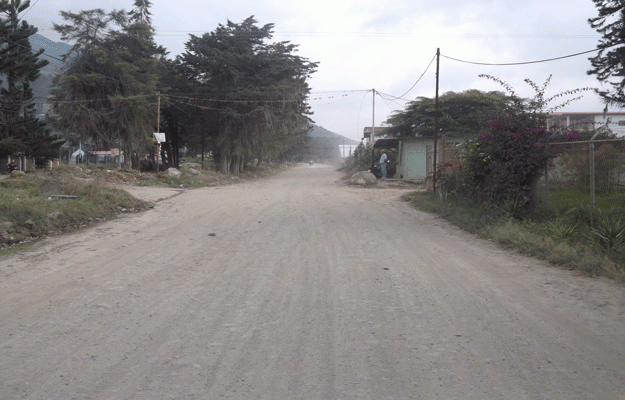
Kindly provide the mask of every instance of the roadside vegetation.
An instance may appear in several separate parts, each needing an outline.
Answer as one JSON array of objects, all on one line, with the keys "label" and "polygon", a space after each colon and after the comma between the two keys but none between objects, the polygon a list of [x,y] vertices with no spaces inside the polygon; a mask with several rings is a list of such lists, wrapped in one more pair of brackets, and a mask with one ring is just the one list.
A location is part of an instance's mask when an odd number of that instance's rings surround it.
[{"label": "roadside vegetation", "polygon": [[149,204],[136,199],[123,190],[107,187],[86,179],[78,179],[71,177],[64,170],[60,169],[51,174],[32,174],[0,180],[0,249],[30,242],[48,236],[76,230],[86,226],[111,219],[123,213],[136,212],[149,208]]},{"label": "roadside vegetation", "polygon": [[[437,166],[435,191],[408,194],[403,198],[419,209],[436,214],[467,231],[528,255],[545,260],[553,264],[592,275],[600,275],[625,283],[625,191],[621,182],[625,169],[622,143],[616,144],[608,126],[589,132],[563,132],[548,126],[546,116],[576,98],[551,108],[547,107],[550,101],[594,89],[586,88],[564,92],[547,99],[544,95],[549,80],[541,87],[526,79],[537,94],[532,100],[519,99],[505,82],[491,76],[482,76],[501,84],[510,96],[484,115],[485,119],[473,129],[465,122],[460,125],[473,133],[459,153],[457,160]],[[620,7],[614,7],[611,1],[595,0],[599,16],[589,19],[590,25],[602,35],[597,55],[590,59],[593,68],[587,72],[596,76],[605,89],[596,91],[606,105],[622,108],[625,103],[623,87],[623,58],[616,56],[623,51],[624,18]],[[432,118],[415,102],[388,121],[403,135],[412,134],[418,120],[422,136],[431,135]],[[593,164],[594,176],[592,186],[586,156],[563,144],[581,140],[591,143],[595,138],[611,142],[596,149],[592,142],[591,153],[602,158],[603,164]],[[540,177],[550,168],[555,175],[566,173],[568,181],[549,189],[547,205],[537,195]],[[558,172],[552,163],[557,160],[562,170]],[[595,195],[594,204],[590,197],[591,186]],[[560,141],[557,151],[551,144]]]},{"label": "roadside vegetation", "polygon": [[32,5],[30,0],[0,1],[0,76],[3,80],[0,92],[0,163],[22,157],[35,160],[37,167],[44,167],[61,156],[66,163],[77,148],[84,153],[78,157],[96,157],[96,152],[118,158],[125,169],[148,170],[172,166],[178,169],[185,154],[211,156],[214,168],[225,174],[239,174],[252,162],[298,159],[308,154],[308,133],[312,123],[308,97],[310,92],[309,81],[318,64],[298,55],[298,45],[273,39],[274,23],[261,25],[251,16],[238,23],[230,21],[218,25],[213,31],[191,36],[185,44],[185,52],[172,58],[164,47],[157,45],[150,11],[152,4],[149,0],[134,0],[131,11],[120,9],[108,12],[100,8],[77,11],[60,11],[61,23],[52,25],[69,49],[53,66],[54,75],[45,120],[39,118],[43,111],[38,111],[33,86],[50,61],[43,59],[45,50],[33,51],[29,40],[38,30],[24,19]]},{"label": "roadside vegetation", "polygon": [[89,166],[63,165],[50,171],[40,171],[24,174],[13,174],[0,179],[0,256],[18,245],[27,244],[45,237],[74,231],[130,213],[142,212],[154,206],[152,204],[135,198],[121,188],[128,185],[143,186],[154,186],[186,189],[234,184],[242,181],[261,178],[270,175],[283,168],[287,168],[289,164],[265,164],[254,167],[247,167],[244,173],[226,175],[213,171],[199,170],[184,164],[180,169],[181,175],[177,177],[170,176],[164,172],[156,173],[119,169],[114,165],[93,165]]},{"label": "roadside vegetation", "polygon": [[[474,137],[468,137],[455,159],[440,164],[435,172],[436,192],[410,194],[404,198],[418,209],[437,214],[467,231],[527,255],[542,259],[554,264],[592,275],[601,275],[625,283],[625,196],[625,192],[619,184],[607,185],[608,176],[618,181],[623,163],[614,147],[610,147],[612,157],[596,169],[597,183],[595,206],[591,207],[590,190],[587,168],[577,168],[581,157],[570,152],[570,144],[590,136],[607,135],[605,139],[614,139],[608,133],[563,131],[548,126],[546,116],[555,109],[547,109],[547,104],[562,94],[548,98],[544,96],[548,81],[540,87],[529,80],[525,81],[537,92],[533,99],[517,98],[511,88],[504,82],[491,76],[484,76],[503,86],[510,95],[510,101],[491,114]],[[545,193],[541,193],[541,179],[546,169],[554,170],[549,175],[566,173],[569,181],[552,182],[547,204]],[[577,89],[563,94],[576,94],[591,89]],[[552,163],[558,160],[560,170]]]},{"label": "roadside vegetation", "polygon": [[439,195],[429,192],[416,192],[405,195],[403,199],[407,201],[417,209],[436,214],[466,231],[485,239],[491,240],[507,248],[515,250],[523,254],[541,259],[558,266],[595,276],[603,276],[625,283],[625,223],[621,217],[625,212],[625,206],[622,201],[620,207],[591,213],[590,208],[582,203],[576,206],[571,206],[562,194],[555,194],[551,197],[552,203],[558,211],[555,215],[538,211],[523,210],[509,202],[506,206],[484,202],[480,203],[470,202],[460,196],[448,196],[444,199]]}]

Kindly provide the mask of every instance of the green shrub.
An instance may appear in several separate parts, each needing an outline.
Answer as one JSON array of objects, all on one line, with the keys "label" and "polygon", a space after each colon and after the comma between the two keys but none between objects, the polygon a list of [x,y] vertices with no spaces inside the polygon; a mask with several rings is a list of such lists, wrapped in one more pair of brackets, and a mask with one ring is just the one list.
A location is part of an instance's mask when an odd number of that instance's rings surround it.
[{"label": "green shrub", "polygon": [[578,237],[581,233],[583,229],[583,225],[579,221],[575,220],[561,219],[557,219],[557,220],[549,222],[547,226],[550,233],[557,238],[562,239],[570,239]]},{"label": "green shrub", "polygon": [[[594,275],[602,275],[615,280],[625,282],[625,252],[623,248],[625,225],[621,220],[608,213],[603,216],[594,234],[589,234],[590,230],[586,224],[579,219],[565,214],[555,220],[530,220],[531,214],[525,214],[528,218],[521,220],[510,217],[510,213],[484,202],[475,204],[466,198],[459,198],[452,201],[441,201],[431,193],[415,192],[403,196],[404,200],[409,202],[418,209],[436,214],[465,230],[530,256],[545,260],[550,263]],[[604,241],[605,245],[598,246],[596,240]],[[604,238],[592,240],[599,233]]]},{"label": "green shrub", "polygon": [[590,88],[571,90],[545,100],[545,91],[551,76],[541,88],[529,79],[524,80],[534,89],[536,95],[531,99],[522,99],[517,96],[507,83],[489,75],[480,75],[501,84],[510,95],[510,102],[488,121],[478,137],[466,142],[463,148],[464,162],[461,187],[465,195],[500,204],[509,201],[519,202],[535,208],[538,203],[535,189],[539,178],[551,157],[547,144],[551,133],[546,130],[546,117],[549,112],[566,104],[573,99],[551,109],[546,109],[549,102],[565,94],[573,94]]},{"label": "green shrub", "polygon": [[598,221],[597,226],[591,229],[591,234],[597,244],[603,249],[608,250],[620,249],[625,241],[625,224],[622,219],[609,215],[601,216]]}]

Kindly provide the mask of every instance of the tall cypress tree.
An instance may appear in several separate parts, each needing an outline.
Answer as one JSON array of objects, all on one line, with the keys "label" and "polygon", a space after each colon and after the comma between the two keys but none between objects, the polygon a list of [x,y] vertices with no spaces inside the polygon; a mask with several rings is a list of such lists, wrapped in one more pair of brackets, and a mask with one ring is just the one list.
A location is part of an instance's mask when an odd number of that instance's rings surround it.
[{"label": "tall cypress tree", "polygon": [[119,146],[124,149],[126,164],[131,160],[131,155],[143,156],[152,149],[151,137],[156,127],[156,95],[160,71],[159,62],[166,54],[165,49],[156,45],[153,39],[153,29],[149,23],[149,1],[137,1],[132,12],[118,11],[107,13],[100,9],[83,11],[79,13],[61,12],[62,16],[69,24],[54,26],[64,40],[73,40],[77,43],[66,58],[67,68],[55,80],[56,87],[53,91],[53,107],[58,117],[57,126],[70,130],[85,139],[90,139],[94,146],[106,148]]},{"label": "tall cypress tree", "polygon": [[596,57],[589,58],[593,68],[586,72],[590,75],[595,75],[600,82],[608,84],[612,89],[599,91],[606,105],[625,107],[625,34],[625,0],[592,0],[600,13],[597,17],[588,19],[590,26],[595,29],[602,35],[598,47],[599,51]]},{"label": "tall cypress tree", "polygon": [[177,62],[181,73],[189,83],[190,91],[196,99],[190,103],[197,106],[195,119],[202,128],[202,135],[207,130],[213,142],[213,150],[220,169],[224,173],[239,172],[250,159],[279,158],[287,157],[290,150],[304,140],[311,112],[307,102],[307,97],[310,90],[307,81],[316,69],[317,64],[294,54],[298,47],[287,42],[265,43],[272,38],[273,23],[259,26],[252,16],[239,23],[228,21],[226,25],[219,24],[215,31],[199,36],[192,35],[186,46],[186,52],[177,58]]},{"label": "tall cypress tree", "polygon": [[[30,0],[0,0],[0,140],[11,139],[11,143],[20,143],[19,150],[25,153],[32,153],[32,145],[43,132],[44,124],[37,119],[32,84],[40,76],[40,69],[46,66],[49,62],[40,58],[44,50],[33,52],[28,38],[37,32],[37,28],[20,19],[19,15],[30,7]],[[10,153],[10,148],[4,147],[4,152]]]}]

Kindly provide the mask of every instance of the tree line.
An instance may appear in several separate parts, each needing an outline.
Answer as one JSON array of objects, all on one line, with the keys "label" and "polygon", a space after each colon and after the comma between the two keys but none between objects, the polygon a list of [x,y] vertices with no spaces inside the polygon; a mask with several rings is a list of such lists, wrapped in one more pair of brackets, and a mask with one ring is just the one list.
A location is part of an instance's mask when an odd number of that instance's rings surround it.
[{"label": "tree line", "polygon": [[[149,0],[135,0],[131,11],[117,10],[109,12],[99,9],[60,13],[63,23],[53,25],[63,40],[73,45],[63,59],[63,71],[55,77],[50,99],[49,125],[63,133],[63,138],[88,140],[93,149],[122,148],[127,167],[138,168],[141,160],[154,160],[156,148],[153,132],[164,132],[166,139],[159,154],[165,164],[178,167],[181,148],[193,154],[212,154],[217,167],[224,173],[239,172],[251,160],[286,159],[304,146],[312,115],[306,99],[310,91],[308,81],[318,64],[296,54],[297,45],[286,42],[271,42],[274,24],[259,25],[252,16],[239,23],[219,24],[215,30],[198,36],[190,35],[183,53],[171,59],[167,50],[155,42]],[[33,53],[27,39],[38,30],[25,22],[17,23],[19,17],[30,5],[30,0],[0,0],[0,76],[8,78],[0,96],[0,152],[33,155],[33,137],[51,136],[47,127],[36,118],[30,86],[46,63],[41,52]],[[57,154],[60,143],[49,141],[49,147],[58,146],[50,153]]]}]

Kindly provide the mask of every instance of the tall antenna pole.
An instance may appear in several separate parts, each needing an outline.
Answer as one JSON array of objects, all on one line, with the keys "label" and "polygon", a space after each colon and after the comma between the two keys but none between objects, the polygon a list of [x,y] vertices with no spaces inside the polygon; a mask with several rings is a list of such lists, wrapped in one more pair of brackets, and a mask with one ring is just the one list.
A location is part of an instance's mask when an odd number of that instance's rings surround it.
[{"label": "tall antenna pole", "polygon": [[435,109],[435,126],[434,137],[433,160],[433,193],[436,193],[436,183],[437,161],[437,150],[439,123],[439,74],[440,70],[439,66],[440,60],[440,48],[437,48],[437,52],[436,55],[437,59],[436,80],[436,86]]}]

